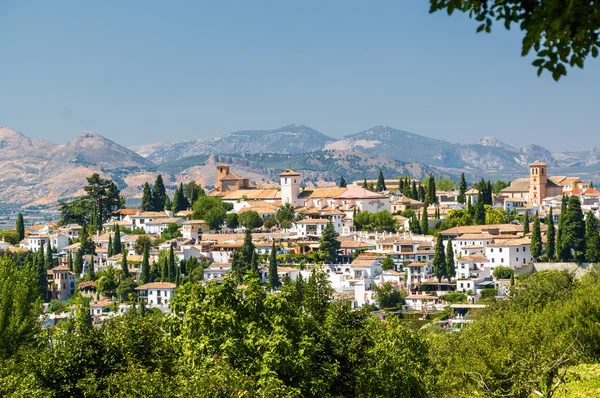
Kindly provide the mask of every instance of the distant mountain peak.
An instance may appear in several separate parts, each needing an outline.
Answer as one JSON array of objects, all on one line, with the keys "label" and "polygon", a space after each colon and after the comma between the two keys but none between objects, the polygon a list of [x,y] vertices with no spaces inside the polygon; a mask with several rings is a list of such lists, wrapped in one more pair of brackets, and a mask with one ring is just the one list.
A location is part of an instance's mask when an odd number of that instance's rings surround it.
[{"label": "distant mountain peak", "polygon": [[483,137],[477,141],[477,145],[492,147],[502,148],[514,151],[517,151],[517,149],[505,143],[496,137],[490,136],[486,137]]}]

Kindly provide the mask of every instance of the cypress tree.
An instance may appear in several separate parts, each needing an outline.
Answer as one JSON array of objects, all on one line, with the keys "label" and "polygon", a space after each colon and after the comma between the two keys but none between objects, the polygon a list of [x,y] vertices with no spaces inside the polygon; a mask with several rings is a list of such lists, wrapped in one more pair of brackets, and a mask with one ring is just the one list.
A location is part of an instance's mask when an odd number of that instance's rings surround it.
[{"label": "cypress tree", "polygon": [[435,179],[432,174],[430,174],[428,182],[427,193],[427,199],[428,203],[432,204],[434,203],[438,203],[436,192],[436,186]]},{"label": "cypress tree", "polygon": [[176,282],[175,280],[176,287],[179,287],[180,285],[180,278],[181,278],[179,266],[176,266]]},{"label": "cypress tree", "polygon": [[480,190],[477,200],[475,204],[474,219],[476,225],[485,225],[485,207],[482,195]]},{"label": "cypress tree", "polygon": [[150,274],[149,255],[149,251],[147,245],[144,249],[141,268],[141,273],[140,280],[142,284],[145,284],[150,282]]},{"label": "cypress tree", "polygon": [[53,253],[51,245],[51,240],[52,239],[48,238],[46,248],[45,265],[46,269],[50,269],[53,268],[53,257],[52,253]]},{"label": "cypress tree", "polygon": [[399,192],[403,192],[404,188],[404,180],[401,176],[399,179]]},{"label": "cypress tree", "polygon": [[546,255],[551,262],[555,258],[556,250],[556,230],[554,225],[552,212],[552,208],[550,206],[549,212],[547,216],[546,222],[547,228],[546,236],[547,240],[546,247]]},{"label": "cypress tree", "polygon": [[340,248],[341,244],[337,239],[338,235],[332,223],[329,221],[323,230],[322,235],[320,241],[319,249],[319,253],[323,261],[329,263],[333,263],[337,260],[338,256],[338,252]]},{"label": "cypress tree", "polygon": [[167,196],[165,187],[163,182],[162,175],[159,174],[156,179],[153,189],[152,194],[154,206],[154,211],[161,211],[165,210],[165,205]]},{"label": "cypress tree", "polygon": [[74,265],[73,260],[72,253],[73,252],[69,251],[68,258],[68,267],[70,271],[73,271],[74,269]]},{"label": "cypress tree", "polygon": [[91,281],[94,281],[95,279],[95,274],[94,265],[93,261],[89,264],[87,272],[88,279]]},{"label": "cypress tree", "polygon": [[45,303],[49,297],[48,282],[47,275],[47,271],[44,265],[44,261],[39,261],[39,259],[35,259],[35,266],[39,291],[40,296]]},{"label": "cypress tree", "polygon": [[155,210],[154,205],[154,199],[153,197],[151,188],[147,181],[144,185],[143,188],[143,193],[141,207],[142,205],[142,211],[153,211]]},{"label": "cypress tree", "polygon": [[123,278],[129,277],[129,269],[127,259],[127,252],[125,251],[124,250],[122,254],[122,258],[121,265],[122,263],[121,271],[122,269]]},{"label": "cypress tree", "polygon": [[381,169],[380,169],[378,178],[375,190],[378,192],[381,192],[386,190],[386,188],[384,176]]},{"label": "cypress tree", "polygon": [[80,277],[83,271],[84,264],[83,255],[83,250],[80,248],[76,253],[74,264],[75,273],[76,273],[78,277]]},{"label": "cypress tree", "polygon": [[183,210],[182,205],[182,199],[183,195],[178,188],[175,191],[172,204],[171,209],[174,213],[176,213],[181,210]]},{"label": "cypress tree", "polygon": [[121,235],[120,230],[119,224],[116,224],[114,228],[114,236],[115,236],[113,244],[113,255],[120,254],[122,251]]},{"label": "cypress tree", "polygon": [[579,262],[583,260],[585,253],[585,223],[580,202],[578,197],[573,195],[569,197],[566,215],[564,219],[562,238],[564,243],[563,250],[564,259],[570,259],[572,252],[574,255],[574,259]]},{"label": "cypress tree", "polygon": [[523,234],[524,236],[528,234],[530,232],[529,217],[528,212],[525,212],[524,218],[523,229]]},{"label": "cypress tree", "polygon": [[568,258],[569,255],[568,250],[565,249],[565,243],[563,238],[564,224],[564,220],[566,216],[567,208],[567,197],[563,195],[561,202],[561,211],[559,217],[557,233],[556,246],[556,254],[557,260],[561,260],[564,258]]},{"label": "cypress tree", "polygon": [[39,264],[46,269],[46,258],[44,252],[44,246],[42,245],[41,244],[36,254],[36,260],[38,264]]},{"label": "cypress tree", "polygon": [[595,217],[592,211],[588,211],[585,221],[586,238],[585,241],[585,257],[588,262],[592,263],[596,263],[600,262],[600,236],[598,228],[598,221]]},{"label": "cypress tree", "polygon": [[464,173],[461,173],[461,177],[459,185],[459,193],[457,197],[457,201],[460,203],[465,204],[466,200],[466,198],[465,194],[467,190],[467,186],[465,177]]},{"label": "cypress tree", "polygon": [[249,272],[253,274],[258,274],[259,272],[259,265],[258,256],[255,250],[252,255],[252,256],[250,264],[250,268]]},{"label": "cypress tree", "polygon": [[244,273],[244,266],[243,261],[241,258],[240,250],[236,249],[232,254],[231,263],[231,271],[232,277],[237,284],[241,283]]},{"label": "cypress tree", "polygon": [[418,200],[426,204],[427,204],[427,201],[425,189],[423,185],[419,185],[418,192]]},{"label": "cypress tree", "polygon": [[170,245],[168,261],[169,271],[169,281],[173,283],[174,282],[175,282],[177,270],[177,266],[175,260],[174,250],[172,245]]},{"label": "cypress tree", "polygon": [[536,210],[533,226],[531,240],[531,249],[530,247],[532,258],[537,259],[541,255],[542,251],[541,231],[540,224],[539,214]]},{"label": "cypress tree", "polygon": [[471,196],[468,196],[467,203],[467,212],[472,215],[473,215],[472,205]]},{"label": "cypress tree", "polygon": [[245,229],[245,236],[243,245],[240,251],[240,259],[243,265],[243,275],[249,270],[255,250],[255,247],[252,241],[252,233],[250,229]]},{"label": "cypress tree", "polygon": [[492,185],[490,180],[488,180],[486,188],[487,202],[490,206],[493,205],[493,198]]},{"label": "cypress tree", "polygon": [[427,207],[424,206],[423,209],[421,220],[421,233],[425,235],[426,235],[429,233],[428,222],[428,218]]},{"label": "cypress tree", "polygon": [[167,195],[165,195],[165,202],[163,211],[166,210],[171,210],[173,205],[169,196]]},{"label": "cypress tree", "polygon": [[109,235],[108,248],[107,256],[110,257],[112,257],[114,254],[114,250],[113,246],[112,235]]},{"label": "cypress tree", "polygon": [[421,227],[419,222],[415,214],[414,213],[411,217],[409,224],[410,231],[415,234],[421,234]]},{"label": "cypress tree", "polygon": [[343,176],[340,177],[339,187],[342,188],[346,188],[347,186],[347,184]]},{"label": "cypress tree", "polygon": [[161,271],[161,281],[164,282],[168,282],[169,278],[169,270],[168,257],[164,256],[159,256],[160,265]]},{"label": "cypress tree", "polygon": [[368,187],[367,180],[365,176],[362,188],[367,189]]},{"label": "cypress tree", "polygon": [[272,291],[277,289],[279,285],[278,271],[276,254],[275,243],[273,240],[271,251],[269,258],[269,271],[268,276],[269,282],[269,286]]},{"label": "cypress tree", "polygon": [[436,240],[436,243],[433,261],[433,269],[435,277],[437,278],[440,284],[442,279],[446,276],[446,266],[447,268],[446,262],[445,253],[443,245],[443,240],[439,234]]},{"label": "cypress tree", "polygon": [[16,230],[18,234],[18,238],[19,242],[24,239],[25,235],[25,230],[24,221],[22,213],[18,213],[17,218],[16,226]]},{"label": "cypress tree", "polygon": [[448,280],[449,283],[451,283],[451,279],[455,276],[455,265],[454,254],[452,246],[452,241],[450,238],[447,242],[446,251],[446,261],[445,276]]},{"label": "cypress tree", "polygon": [[410,198],[416,200],[418,199],[418,193],[416,183],[413,179],[412,183],[412,187],[411,194]]}]

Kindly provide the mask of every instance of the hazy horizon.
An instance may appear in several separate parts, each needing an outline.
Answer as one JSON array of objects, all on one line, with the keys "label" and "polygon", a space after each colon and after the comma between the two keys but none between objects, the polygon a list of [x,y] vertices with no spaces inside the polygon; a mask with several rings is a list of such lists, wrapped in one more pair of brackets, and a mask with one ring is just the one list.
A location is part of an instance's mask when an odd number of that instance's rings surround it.
[{"label": "hazy horizon", "polygon": [[496,25],[491,34],[475,34],[477,23],[460,15],[428,14],[428,2],[382,2],[375,5],[351,1],[287,3],[272,2],[227,4],[197,2],[149,3],[139,1],[90,3],[71,1],[56,3],[28,3],[10,0],[0,3],[0,51],[4,59],[0,82],[4,94],[0,99],[0,124],[28,136],[62,144],[76,137],[84,130],[91,130],[127,147],[162,141],[176,142],[210,138],[234,131],[273,129],[298,122],[336,139],[380,125],[455,143],[471,143],[491,135],[516,148],[535,143],[556,152],[572,150],[579,151],[600,145],[593,118],[597,102],[591,88],[600,84],[600,60],[589,58],[583,70],[569,68],[567,76],[556,83],[547,72],[538,78],[529,58],[520,57],[522,33]]}]

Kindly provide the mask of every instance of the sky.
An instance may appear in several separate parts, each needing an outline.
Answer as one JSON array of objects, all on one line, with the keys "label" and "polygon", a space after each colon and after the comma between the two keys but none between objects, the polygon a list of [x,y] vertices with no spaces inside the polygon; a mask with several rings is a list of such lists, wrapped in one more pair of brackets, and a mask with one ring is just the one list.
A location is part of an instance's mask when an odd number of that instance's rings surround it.
[{"label": "sky", "polygon": [[522,32],[497,26],[490,34],[476,34],[477,23],[462,15],[428,14],[428,1],[212,1],[57,1],[0,0],[0,124],[30,136],[62,144],[88,129],[128,146],[161,141],[179,141],[208,138],[237,130],[272,129],[291,124],[304,124],[335,138],[383,125],[453,142],[472,143],[485,136],[495,136],[516,147],[536,143],[554,151],[583,150],[600,145],[596,116],[599,103],[596,88],[600,87],[600,60],[588,59],[584,69],[570,69],[567,77],[555,82],[547,72],[538,78],[531,57],[521,58]]}]

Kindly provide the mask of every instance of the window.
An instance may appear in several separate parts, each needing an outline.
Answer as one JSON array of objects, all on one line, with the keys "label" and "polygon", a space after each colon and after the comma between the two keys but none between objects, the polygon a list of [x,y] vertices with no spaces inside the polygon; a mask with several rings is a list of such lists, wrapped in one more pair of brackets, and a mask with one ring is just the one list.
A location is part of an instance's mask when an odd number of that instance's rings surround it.
[{"label": "window", "polygon": [[526,250],[526,247],[523,247],[523,252],[527,251]]},{"label": "window", "polygon": [[160,297],[161,296],[160,292],[162,291],[158,290],[156,291],[157,297]]},{"label": "window", "polygon": [[501,263],[504,263],[504,259],[502,257],[501,259]]},{"label": "window", "polygon": [[516,252],[519,252],[519,248],[516,248]]},{"label": "window", "polygon": [[502,253],[502,248],[501,249],[500,247],[499,252]]},{"label": "window", "polygon": [[519,261],[517,256],[516,259],[517,263]]}]

